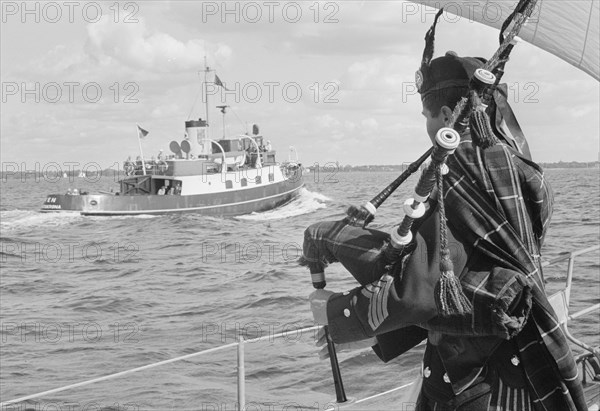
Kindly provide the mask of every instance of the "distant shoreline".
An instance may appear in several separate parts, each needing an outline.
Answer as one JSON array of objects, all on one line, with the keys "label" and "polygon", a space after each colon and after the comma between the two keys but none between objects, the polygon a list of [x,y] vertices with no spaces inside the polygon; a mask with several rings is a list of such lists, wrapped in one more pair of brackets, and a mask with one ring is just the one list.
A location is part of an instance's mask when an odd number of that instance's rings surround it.
[{"label": "distant shoreline", "polygon": [[599,168],[600,162],[597,161],[593,162],[582,162],[584,163],[576,162],[561,162],[555,163],[538,163],[541,167],[549,169],[554,168],[566,169],[570,169],[575,168],[575,169],[582,168],[584,169],[589,168],[593,169],[594,168]]},{"label": "distant shoreline", "polygon": [[[331,162],[332,163],[305,165],[305,166],[309,171],[313,171],[318,166],[320,172],[360,172],[364,171],[369,172],[401,172],[406,170],[411,163],[407,163],[398,165],[360,165],[356,166],[350,165],[342,165]],[[600,162],[564,162],[551,163],[537,163],[544,169],[600,169]]]},{"label": "distant shoreline", "polygon": [[[342,165],[338,163],[330,162],[323,164],[314,163],[311,165],[304,165],[306,171],[313,172],[318,167],[319,172],[331,173],[342,172],[402,172],[406,170],[411,163],[407,163],[398,165],[360,165],[356,166],[350,165]],[[80,175],[80,170],[69,171],[66,177],[61,174],[53,173],[45,174],[35,170],[28,170],[24,171],[18,170],[14,171],[0,171],[0,180],[5,181],[9,178],[13,179],[42,178],[49,178],[53,180],[58,180],[62,178],[76,179]],[[555,163],[537,163],[544,169],[600,169],[600,162],[561,162]],[[123,172],[112,169],[107,169],[99,172],[89,173],[83,178],[95,180],[103,176],[108,176],[116,178],[121,178],[125,176]]]}]

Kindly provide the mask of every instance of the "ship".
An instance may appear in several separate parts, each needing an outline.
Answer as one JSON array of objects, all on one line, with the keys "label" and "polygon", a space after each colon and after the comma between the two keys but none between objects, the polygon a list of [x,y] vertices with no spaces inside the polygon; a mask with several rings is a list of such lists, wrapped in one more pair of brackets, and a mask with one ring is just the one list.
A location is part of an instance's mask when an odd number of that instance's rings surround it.
[{"label": "ship", "polygon": [[[233,216],[266,211],[288,203],[298,196],[303,186],[302,167],[294,147],[289,147],[296,155],[296,159],[278,163],[269,139],[265,141],[257,124],[252,125],[251,132],[222,138],[218,140],[210,138],[208,116],[208,96],[205,96],[206,108],[206,117],[185,121],[185,131],[183,140],[170,142],[170,154],[159,153],[158,157],[147,160],[142,155],[133,160],[129,157],[123,164],[125,175],[119,182],[119,189],[92,193],[73,188],[66,192],[47,195],[40,212],[76,212],[88,216],[106,216],[177,213],[191,212],[214,216]],[[149,132],[137,125],[138,137],[141,152],[141,141]],[[213,70],[205,66],[205,80]],[[218,106],[225,117],[225,106]]]}]

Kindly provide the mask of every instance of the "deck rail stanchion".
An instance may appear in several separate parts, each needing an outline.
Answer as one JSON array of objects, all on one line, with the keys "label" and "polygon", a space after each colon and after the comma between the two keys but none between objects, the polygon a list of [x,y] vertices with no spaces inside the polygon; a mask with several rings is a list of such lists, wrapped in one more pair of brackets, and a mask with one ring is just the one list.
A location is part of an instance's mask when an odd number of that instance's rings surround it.
[{"label": "deck rail stanchion", "polygon": [[244,346],[244,337],[240,335],[237,348],[237,387],[238,403],[240,411],[245,410],[245,369]]},{"label": "deck rail stanchion", "polygon": [[573,274],[575,259],[575,254],[574,256],[571,252],[568,262],[568,267],[566,283],[565,291],[565,295],[567,306],[567,308],[570,304],[570,297],[571,289]]}]

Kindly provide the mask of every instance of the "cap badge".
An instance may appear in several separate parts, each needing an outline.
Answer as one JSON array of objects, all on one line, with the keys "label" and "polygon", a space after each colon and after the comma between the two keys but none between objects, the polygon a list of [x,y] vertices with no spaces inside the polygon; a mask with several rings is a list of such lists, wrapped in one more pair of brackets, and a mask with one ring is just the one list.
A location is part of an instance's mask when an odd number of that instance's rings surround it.
[{"label": "cap badge", "polygon": [[418,93],[422,91],[423,81],[424,81],[422,72],[420,71],[422,70],[417,70],[415,74],[415,82],[417,89]]}]

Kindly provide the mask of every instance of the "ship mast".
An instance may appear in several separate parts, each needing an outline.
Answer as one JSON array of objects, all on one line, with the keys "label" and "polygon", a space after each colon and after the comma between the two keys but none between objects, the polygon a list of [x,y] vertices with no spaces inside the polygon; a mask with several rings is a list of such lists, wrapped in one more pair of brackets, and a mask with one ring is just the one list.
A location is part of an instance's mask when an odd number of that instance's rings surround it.
[{"label": "ship mast", "polygon": [[223,139],[227,138],[226,137],[225,128],[225,119],[226,109],[230,107],[231,106],[225,105],[221,105],[219,106],[215,106],[220,109],[222,114],[223,114]]},{"label": "ship mast", "polygon": [[211,71],[207,64],[207,58],[205,54],[204,59],[205,68],[204,73],[204,84],[203,86],[205,107],[206,129],[206,136],[209,140],[211,138],[210,134],[209,113],[209,107],[207,87],[208,81],[207,76],[210,71]]}]

